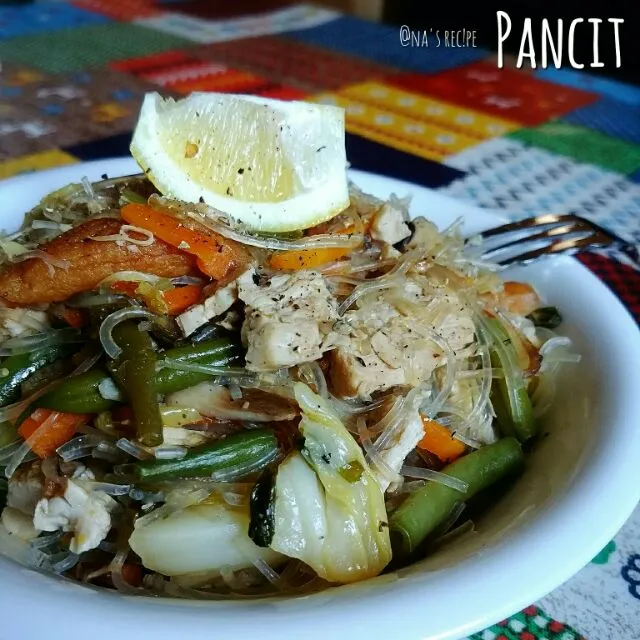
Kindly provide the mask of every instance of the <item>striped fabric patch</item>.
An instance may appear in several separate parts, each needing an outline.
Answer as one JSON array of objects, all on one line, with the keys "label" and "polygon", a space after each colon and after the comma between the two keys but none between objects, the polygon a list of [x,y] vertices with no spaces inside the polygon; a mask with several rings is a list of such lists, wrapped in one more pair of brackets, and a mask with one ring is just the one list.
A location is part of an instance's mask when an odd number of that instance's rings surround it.
[{"label": "striped fabric patch", "polygon": [[446,159],[447,164],[464,172],[464,176],[442,189],[447,195],[470,201],[480,206],[505,211],[511,218],[518,219],[543,213],[574,213],[584,216],[624,237],[637,242],[640,238],[640,186],[614,172],[604,170],[591,164],[577,162],[567,157],[527,146],[521,142],[507,138],[488,141]]}]

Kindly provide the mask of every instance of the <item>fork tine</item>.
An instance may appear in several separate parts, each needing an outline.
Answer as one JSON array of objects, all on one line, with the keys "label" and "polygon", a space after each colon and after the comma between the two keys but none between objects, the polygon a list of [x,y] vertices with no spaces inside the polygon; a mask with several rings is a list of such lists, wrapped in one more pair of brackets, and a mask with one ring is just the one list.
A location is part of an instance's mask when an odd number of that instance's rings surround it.
[{"label": "fork tine", "polygon": [[[575,225],[570,224],[562,226],[547,229],[535,234],[518,238],[489,249],[483,253],[483,257],[487,259],[491,256],[500,252],[508,248],[519,244],[524,245],[528,243],[560,235],[567,235],[573,233],[589,233],[591,236],[594,232],[590,229],[581,228],[581,225]],[[534,230],[537,227],[529,227]]]},{"label": "fork tine", "polygon": [[588,247],[591,248],[604,247],[612,244],[612,240],[609,236],[597,233],[597,234],[578,239],[573,239],[557,240],[549,245],[521,253],[500,261],[500,265],[507,265],[515,263],[527,263],[541,256],[546,255],[568,253],[574,253]]},{"label": "fork tine", "polygon": [[582,221],[588,224],[588,221],[569,214],[557,215],[559,214],[546,214],[502,225],[483,232],[478,235],[484,239],[516,231],[524,230],[533,227],[558,224],[558,223]]}]

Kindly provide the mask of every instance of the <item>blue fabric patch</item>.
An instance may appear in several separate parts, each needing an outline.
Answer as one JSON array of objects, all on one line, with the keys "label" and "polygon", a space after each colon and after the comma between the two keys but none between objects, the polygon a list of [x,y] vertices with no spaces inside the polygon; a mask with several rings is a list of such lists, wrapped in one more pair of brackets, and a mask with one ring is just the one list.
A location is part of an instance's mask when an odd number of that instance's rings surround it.
[{"label": "blue fabric patch", "polygon": [[607,98],[603,98],[593,103],[577,109],[563,116],[561,120],[574,124],[597,130],[608,135],[636,143],[640,143],[640,109],[636,106],[632,106]]},{"label": "blue fabric patch", "polygon": [[640,184],[640,169],[638,169],[638,170],[628,176],[628,178],[632,181]]},{"label": "blue fabric patch", "polygon": [[129,148],[132,136],[131,131],[127,133],[119,134],[105,138],[75,145],[66,147],[62,150],[82,160],[86,161],[113,157],[130,156]]},{"label": "blue fabric patch", "polygon": [[592,76],[584,73],[566,69],[557,69],[553,67],[534,72],[535,76],[549,81],[584,90],[602,94],[618,101],[633,105],[640,105],[640,87],[605,78]]},{"label": "blue fabric patch", "polygon": [[40,4],[17,7],[0,7],[0,39],[7,39],[15,37],[35,34],[50,31],[104,23],[111,21],[108,17],[95,13],[61,2],[46,5]]},{"label": "blue fabric patch", "polygon": [[380,174],[432,188],[446,186],[459,177],[464,176],[464,172],[437,162],[382,145],[378,143],[355,134],[346,133],[346,145],[347,157],[352,168]]},{"label": "blue fabric patch", "polygon": [[488,57],[489,51],[479,48],[455,48],[445,47],[442,33],[440,41],[441,46],[437,48],[435,36],[429,36],[429,47],[402,46],[400,39],[400,28],[396,26],[383,25],[346,16],[317,27],[287,32],[282,35],[299,41],[371,60],[384,65],[420,72],[437,72]]}]

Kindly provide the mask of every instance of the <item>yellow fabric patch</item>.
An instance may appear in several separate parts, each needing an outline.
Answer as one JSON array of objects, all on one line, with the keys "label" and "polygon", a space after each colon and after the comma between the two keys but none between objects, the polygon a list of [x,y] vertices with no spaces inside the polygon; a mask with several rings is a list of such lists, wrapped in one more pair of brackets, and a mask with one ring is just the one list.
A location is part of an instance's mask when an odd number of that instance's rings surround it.
[{"label": "yellow fabric patch", "polygon": [[423,123],[432,123],[461,134],[482,140],[503,135],[520,128],[520,124],[504,119],[490,116],[474,110],[465,108],[433,98],[376,82],[367,82],[346,87],[340,90],[339,94],[394,112]]},{"label": "yellow fabric patch", "polygon": [[377,82],[366,82],[345,87],[334,93],[325,93],[311,97],[310,100],[341,106],[346,109],[346,130],[388,146],[432,160],[441,161],[446,157],[473,146],[486,139],[503,135],[521,127],[518,123],[490,116],[423,95],[410,92]]},{"label": "yellow fabric patch", "polygon": [[0,162],[0,179],[3,179],[20,174],[76,163],[79,160],[72,155],[58,149],[39,152]]},{"label": "yellow fabric patch", "polygon": [[346,130],[388,146],[429,159],[440,161],[445,157],[477,144],[477,139],[453,132],[438,125],[419,121],[337,93],[315,96],[312,100],[344,107],[346,114]]}]

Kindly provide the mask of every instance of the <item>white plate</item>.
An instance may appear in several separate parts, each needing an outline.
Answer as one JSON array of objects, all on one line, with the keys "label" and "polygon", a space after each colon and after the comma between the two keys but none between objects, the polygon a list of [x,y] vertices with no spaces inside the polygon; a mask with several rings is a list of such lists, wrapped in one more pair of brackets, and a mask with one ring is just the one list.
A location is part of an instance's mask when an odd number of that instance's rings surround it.
[{"label": "white plate", "polygon": [[[512,275],[534,283],[548,303],[558,305],[565,319],[562,330],[573,339],[584,360],[566,371],[553,412],[544,428],[549,432],[529,459],[526,472],[513,489],[477,525],[478,533],[402,572],[300,598],[234,602],[202,602],[126,597],[42,575],[0,558],[4,637],[112,640],[119,637],[152,640],[169,637],[231,639],[259,637],[263,640],[291,638],[346,638],[353,640],[382,638],[451,640],[473,633],[521,609],[558,586],[587,563],[613,537],[640,499],[640,466],[637,461],[640,439],[637,418],[640,413],[640,336],[637,326],[614,295],[591,273],[571,258],[559,258],[514,271]],[[74,165],[8,180],[0,184],[3,207],[1,228],[15,228],[23,213],[48,191],[87,175],[91,180],[136,172],[136,164],[128,158]],[[412,213],[428,216],[442,227],[462,215],[470,233],[502,221],[493,213],[451,200],[427,189],[375,175],[353,172],[353,180],[365,190],[380,196],[413,194]]]}]

